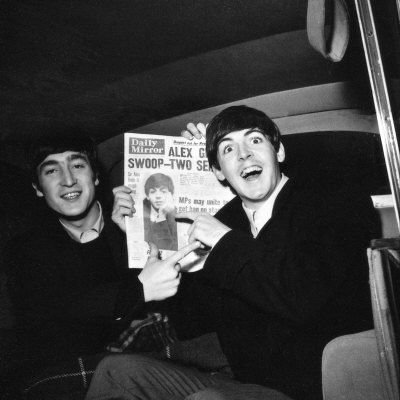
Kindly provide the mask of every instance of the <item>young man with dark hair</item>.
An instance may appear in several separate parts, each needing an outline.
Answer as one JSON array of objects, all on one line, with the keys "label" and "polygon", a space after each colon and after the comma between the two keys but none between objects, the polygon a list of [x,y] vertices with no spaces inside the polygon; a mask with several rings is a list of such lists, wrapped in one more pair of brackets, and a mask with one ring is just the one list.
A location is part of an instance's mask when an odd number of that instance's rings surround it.
[{"label": "young man with dark hair", "polygon": [[[139,308],[146,301],[151,301],[153,292],[160,298],[165,290],[170,294],[178,285],[180,278],[174,263],[163,267],[164,275],[151,267],[144,270],[128,270],[126,246],[126,237],[114,224],[97,199],[96,190],[99,184],[96,149],[94,141],[79,129],[52,129],[33,142],[28,150],[27,156],[32,178],[32,185],[39,199],[43,199],[47,210],[40,224],[13,239],[4,250],[3,258],[8,277],[8,288],[15,310],[19,343],[23,351],[22,358],[23,364],[31,364],[35,367],[47,366],[79,356],[104,352],[107,344],[116,338],[122,329],[117,321],[121,318],[114,311],[119,291],[121,299],[125,294]],[[120,292],[120,282],[130,275],[130,293]]]},{"label": "young man with dark hair", "polygon": [[7,269],[9,293],[15,309],[18,333],[26,362],[36,365],[48,365],[70,357],[104,351],[105,344],[115,336],[113,310],[119,281],[127,266],[124,238],[107,217],[96,197],[96,189],[99,184],[96,150],[93,140],[79,129],[67,130],[55,128],[43,134],[27,148],[27,159],[30,169],[33,187],[38,198],[42,199],[45,205],[43,219],[40,224],[12,239],[4,251],[3,260]]},{"label": "young man with dark hair", "polygon": [[[341,198],[332,193],[328,195],[310,187],[307,179],[282,175],[280,164],[286,159],[278,128],[264,113],[246,106],[228,107],[212,119],[206,130],[206,146],[209,163],[219,181],[230,186],[237,196],[214,216],[204,213],[181,213],[176,216],[194,221],[188,232],[190,242],[199,242],[211,249],[202,271],[183,275],[177,295],[170,300],[176,307],[171,314],[181,337],[215,330],[233,373],[233,378],[219,372],[208,373],[171,362],[154,361],[141,356],[130,355],[105,358],[94,375],[87,399],[205,399],[210,400],[247,399],[322,399],[321,378],[321,359],[324,346],[334,337],[372,328],[366,251],[371,235],[349,205],[349,199]],[[182,136],[199,138],[205,132],[190,124]],[[115,211],[120,217],[130,212],[134,204],[127,204]],[[371,203],[367,208],[373,218]]]}]

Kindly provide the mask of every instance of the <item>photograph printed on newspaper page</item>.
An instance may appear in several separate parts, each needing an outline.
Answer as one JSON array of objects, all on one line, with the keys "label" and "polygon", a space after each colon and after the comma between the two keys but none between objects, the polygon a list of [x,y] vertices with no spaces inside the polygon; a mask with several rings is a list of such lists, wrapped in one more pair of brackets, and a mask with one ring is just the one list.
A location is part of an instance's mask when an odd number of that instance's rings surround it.
[{"label": "photograph printed on newspaper page", "polygon": [[[125,133],[124,156],[124,183],[131,189],[136,211],[132,217],[126,217],[126,224],[129,264],[129,268],[143,268],[147,260],[149,252],[149,242],[154,243],[160,251],[160,256],[163,260],[175,251],[188,243],[188,237],[187,232],[190,226],[190,221],[175,221],[175,213],[191,211],[198,212],[206,212],[213,215],[234,196],[230,189],[221,185],[209,166],[205,152],[205,140],[188,140],[182,137],[155,135],[148,135],[136,133]],[[199,249],[185,257],[180,263],[183,270],[188,271],[193,271],[201,269],[207,255],[205,251]]]}]

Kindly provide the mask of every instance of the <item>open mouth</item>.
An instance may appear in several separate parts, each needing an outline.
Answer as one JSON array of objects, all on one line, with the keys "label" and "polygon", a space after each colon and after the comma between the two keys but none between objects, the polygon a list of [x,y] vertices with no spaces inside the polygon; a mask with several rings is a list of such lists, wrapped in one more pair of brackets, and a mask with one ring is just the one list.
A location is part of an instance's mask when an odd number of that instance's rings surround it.
[{"label": "open mouth", "polygon": [[73,200],[79,197],[81,193],[82,192],[71,192],[66,194],[65,194],[61,196],[63,199],[68,200]]},{"label": "open mouth", "polygon": [[261,174],[263,170],[261,167],[257,166],[253,166],[243,169],[240,175],[243,179],[250,180],[256,178]]}]

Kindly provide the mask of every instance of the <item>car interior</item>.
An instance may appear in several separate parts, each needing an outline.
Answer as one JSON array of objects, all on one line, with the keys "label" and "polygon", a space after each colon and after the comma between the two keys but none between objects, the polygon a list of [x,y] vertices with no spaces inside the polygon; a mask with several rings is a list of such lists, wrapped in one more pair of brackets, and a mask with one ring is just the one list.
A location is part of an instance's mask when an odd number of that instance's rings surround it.
[{"label": "car interior", "polygon": [[[0,201],[0,253],[9,239],[41,219],[43,208],[34,193],[24,158],[24,149],[40,132],[42,126],[83,127],[96,141],[101,169],[100,196],[108,208],[112,206],[111,188],[123,184],[124,132],[178,136],[189,122],[208,123],[215,114],[228,106],[244,104],[265,111],[281,130],[287,157],[282,169],[288,176],[299,173],[308,175],[310,180],[355,200],[362,196],[373,197],[380,234],[368,249],[374,330],[338,338],[327,345],[321,363],[325,400],[354,399],[399,399],[399,360],[400,338],[399,315],[399,173],[398,144],[399,68],[400,64],[399,39],[400,4],[395,0],[252,0],[187,0],[183,2],[170,0],[128,1],[89,0],[82,2],[59,0],[6,0],[2,2],[1,25],[2,58],[1,62]],[[4,279],[0,270],[0,328],[5,346],[13,325],[13,318],[1,304],[7,302]],[[0,371],[8,370],[5,362]]]}]

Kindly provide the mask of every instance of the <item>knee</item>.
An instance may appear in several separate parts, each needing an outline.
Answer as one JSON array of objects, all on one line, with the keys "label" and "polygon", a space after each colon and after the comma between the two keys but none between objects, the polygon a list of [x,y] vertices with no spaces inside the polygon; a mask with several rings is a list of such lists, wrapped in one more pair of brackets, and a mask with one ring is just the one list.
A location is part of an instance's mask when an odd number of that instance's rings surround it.
[{"label": "knee", "polygon": [[126,373],[126,371],[142,371],[145,363],[146,357],[136,354],[114,354],[106,357],[99,363],[96,369],[96,375],[102,375],[115,376],[121,373]]}]

